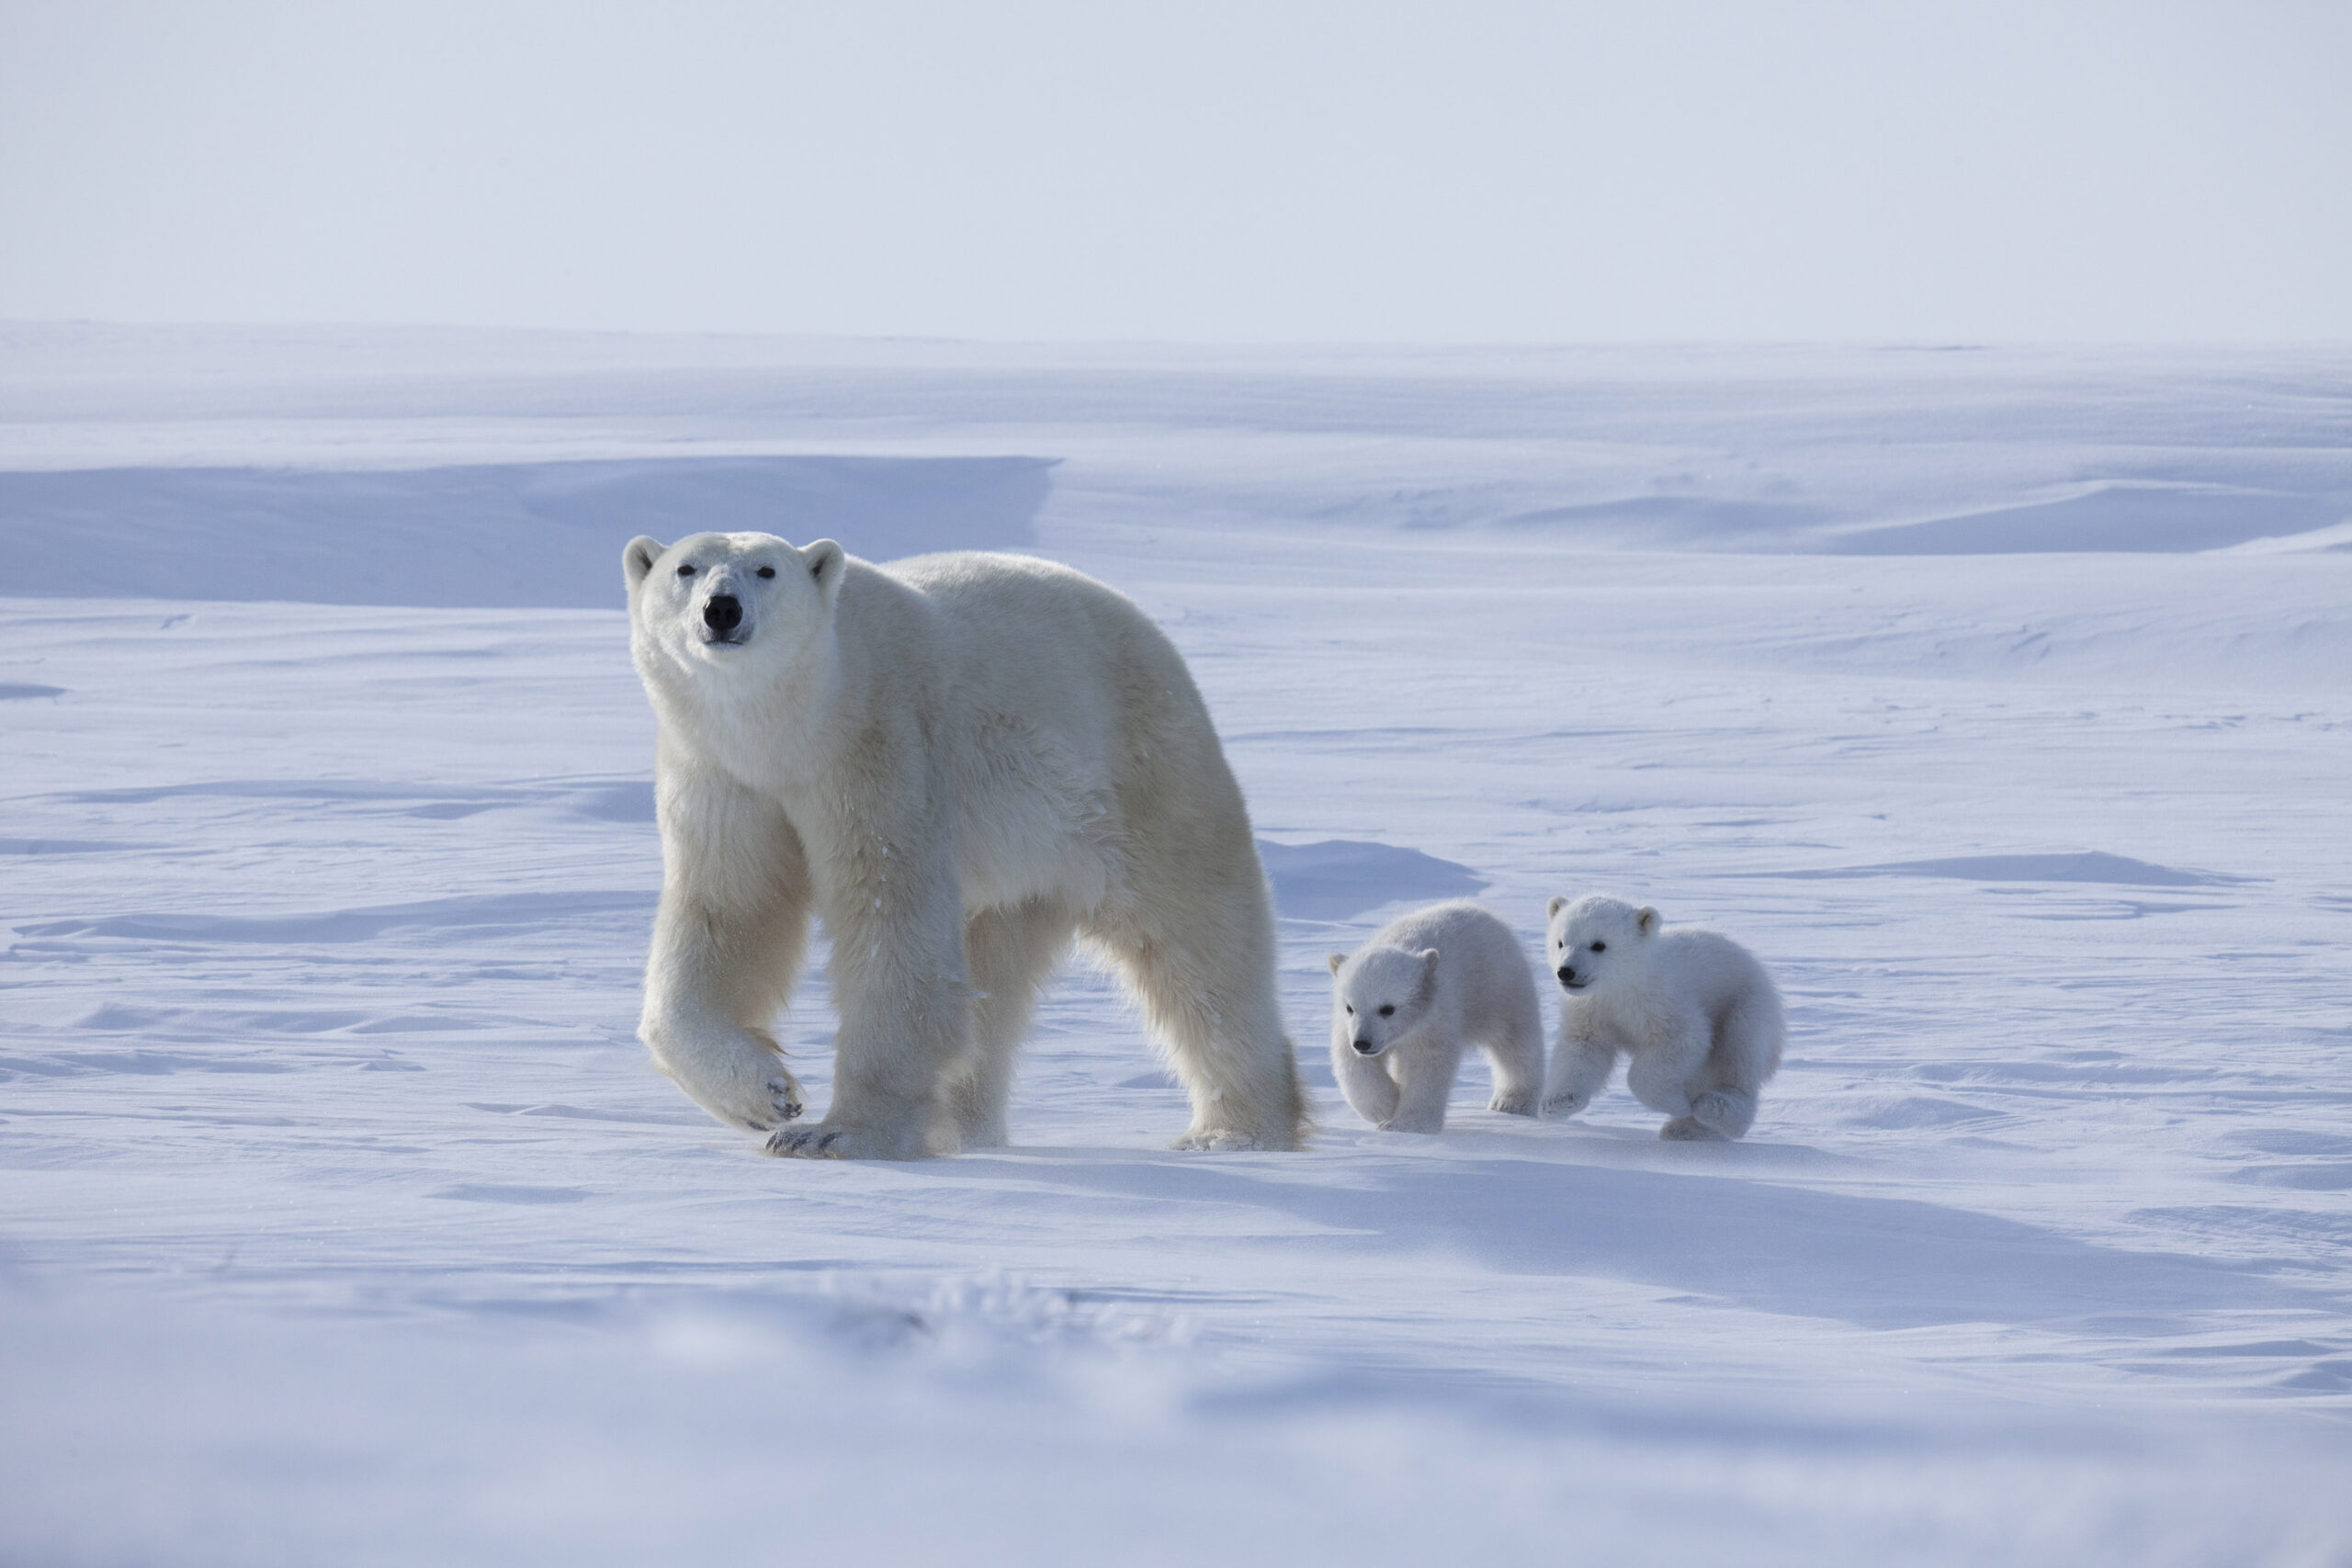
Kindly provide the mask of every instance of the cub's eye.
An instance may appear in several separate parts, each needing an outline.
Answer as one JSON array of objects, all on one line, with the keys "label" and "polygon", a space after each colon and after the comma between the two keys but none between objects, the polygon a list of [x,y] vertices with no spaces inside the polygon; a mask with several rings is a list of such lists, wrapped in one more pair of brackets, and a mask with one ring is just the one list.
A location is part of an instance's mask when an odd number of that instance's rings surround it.
[{"label": "cub's eye", "polygon": [[755,575],[762,579],[773,579],[775,575],[775,570],[771,566],[763,566],[757,570]]},{"label": "cub's eye", "polygon": [[1589,951],[1595,953],[1600,953],[1605,951],[1605,942],[1597,941],[1590,944]]},{"label": "cub's eye", "polygon": [[696,569],[693,564],[683,564],[677,568],[676,575],[682,578],[691,578],[695,574]]},{"label": "cub's eye", "polygon": [[1343,1004],[1344,1012],[1352,1017],[1354,1010],[1351,1004]]},{"label": "cub's eye", "polygon": [[1378,1010],[1380,1016],[1385,1017],[1392,1016],[1396,1010],[1394,1005],[1383,1005]]}]

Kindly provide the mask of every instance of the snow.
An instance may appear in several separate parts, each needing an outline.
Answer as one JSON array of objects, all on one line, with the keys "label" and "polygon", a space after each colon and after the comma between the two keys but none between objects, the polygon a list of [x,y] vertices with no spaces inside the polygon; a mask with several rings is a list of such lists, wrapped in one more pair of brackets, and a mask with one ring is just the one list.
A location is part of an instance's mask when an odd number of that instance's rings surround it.
[{"label": "snow", "polygon": [[[2324,1563],[2352,1561],[2352,351],[1226,351],[309,330],[0,329],[0,1557],[47,1562],[619,1562],[830,1550],[887,1562],[1426,1561],[1441,1557]],[[713,519],[883,554],[961,544],[1039,549],[1134,594],[1184,649],[1248,792],[1282,906],[1285,999],[1322,1127],[1306,1155],[1177,1156],[1186,1109],[1108,979],[1078,966],[1050,998],[1015,1089],[1015,1149],[908,1167],[766,1161],[650,1072],[630,1032],[660,856],[650,820],[650,728],[618,612],[620,541]],[[1736,935],[1770,963],[1791,1002],[1790,1057],[1746,1144],[1670,1146],[1621,1087],[1567,1124],[1494,1117],[1474,1060],[1441,1138],[1376,1134],[1339,1101],[1325,1058],[1326,953],[1352,947],[1405,901],[1474,892],[1537,944],[1547,896],[1611,890]],[[820,970],[783,1027],[820,1105],[831,1022]]]}]

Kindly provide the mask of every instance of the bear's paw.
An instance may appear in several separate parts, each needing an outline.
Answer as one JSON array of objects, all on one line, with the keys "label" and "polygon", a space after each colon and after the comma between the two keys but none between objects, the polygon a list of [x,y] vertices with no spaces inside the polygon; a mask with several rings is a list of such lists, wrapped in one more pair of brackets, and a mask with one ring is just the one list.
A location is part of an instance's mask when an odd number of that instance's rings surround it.
[{"label": "bear's paw", "polygon": [[1694,1118],[1688,1116],[1672,1119],[1661,1126],[1658,1136],[1664,1141],[1729,1141],[1723,1133],[1706,1125]]},{"label": "bear's paw", "polygon": [[1286,1150],[1295,1147],[1295,1143],[1287,1140],[1279,1141],[1261,1134],[1235,1129],[1212,1128],[1193,1130],[1168,1145],[1174,1151],[1221,1152]]},{"label": "bear's paw", "polygon": [[763,1152],[776,1157],[816,1159],[912,1159],[923,1157],[927,1152],[920,1138],[912,1140],[866,1128],[837,1124],[829,1121],[782,1128],[768,1137]]}]

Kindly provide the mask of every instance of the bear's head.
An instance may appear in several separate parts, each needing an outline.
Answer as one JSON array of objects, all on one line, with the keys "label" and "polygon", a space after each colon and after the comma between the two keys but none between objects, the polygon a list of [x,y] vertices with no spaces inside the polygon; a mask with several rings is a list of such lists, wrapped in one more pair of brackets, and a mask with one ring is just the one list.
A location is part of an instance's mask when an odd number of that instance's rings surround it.
[{"label": "bear's head", "polygon": [[1610,977],[1641,963],[1660,926],[1657,909],[1593,895],[1572,902],[1557,896],[1549,900],[1548,953],[1558,984],[1569,993],[1582,993],[1605,985]]},{"label": "bear's head", "polygon": [[1415,950],[1383,945],[1367,947],[1352,956],[1333,953],[1329,961],[1334,982],[1335,1025],[1342,1031],[1357,1055],[1375,1058],[1419,1026],[1430,1010],[1440,953],[1436,948]]},{"label": "bear's head", "polygon": [[773,669],[799,662],[830,630],[848,560],[841,545],[825,538],[798,548],[781,537],[759,533],[700,533],[667,546],[646,536],[631,540],[623,557],[634,637],[640,656],[657,652],[683,669],[763,667]]}]

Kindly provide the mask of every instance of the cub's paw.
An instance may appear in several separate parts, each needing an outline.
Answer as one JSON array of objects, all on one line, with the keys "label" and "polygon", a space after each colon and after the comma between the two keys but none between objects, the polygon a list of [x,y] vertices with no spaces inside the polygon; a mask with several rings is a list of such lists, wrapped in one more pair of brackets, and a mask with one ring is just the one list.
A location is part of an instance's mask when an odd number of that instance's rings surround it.
[{"label": "cub's paw", "polygon": [[919,1144],[865,1129],[821,1122],[796,1126],[787,1126],[774,1133],[763,1145],[763,1153],[779,1157],[819,1159],[910,1159],[922,1157],[926,1151]]},{"label": "cub's paw", "polygon": [[1521,1089],[1511,1091],[1498,1091],[1490,1100],[1488,1108],[1492,1111],[1507,1114],[1532,1116],[1536,1112],[1536,1096],[1533,1090]]},{"label": "cub's paw", "polygon": [[1736,1139],[1746,1132],[1753,1118],[1753,1107],[1718,1090],[1709,1090],[1696,1097],[1691,1103],[1691,1117],[1726,1138]]},{"label": "cub's paw", "polygon": [[1169,1145],[1171,1150],[1199,1152],[1229,1152],[1286,1149],[1295,1146],[1287,1142],[1276,1142],[1261,1134],[1237,1129],[1218,1128],[1215,1129],[1194,1129]]},{"label": "cub's paw", "polygon": [[1568,1117],[1577,1114],[1589,1104],[1590,1095],[1579,1093],[1563,1093],[1544,1099],[1541,1104],[1541,1114],[1545,1117]]},{"label": "cub's paw", "polygon": [[1663,1141],[1729,1141],[1723,1134],[1702,1123],[1693,1117],[1679,1117],[1669,1121],[1661,1127],[1658,1135]]}]

